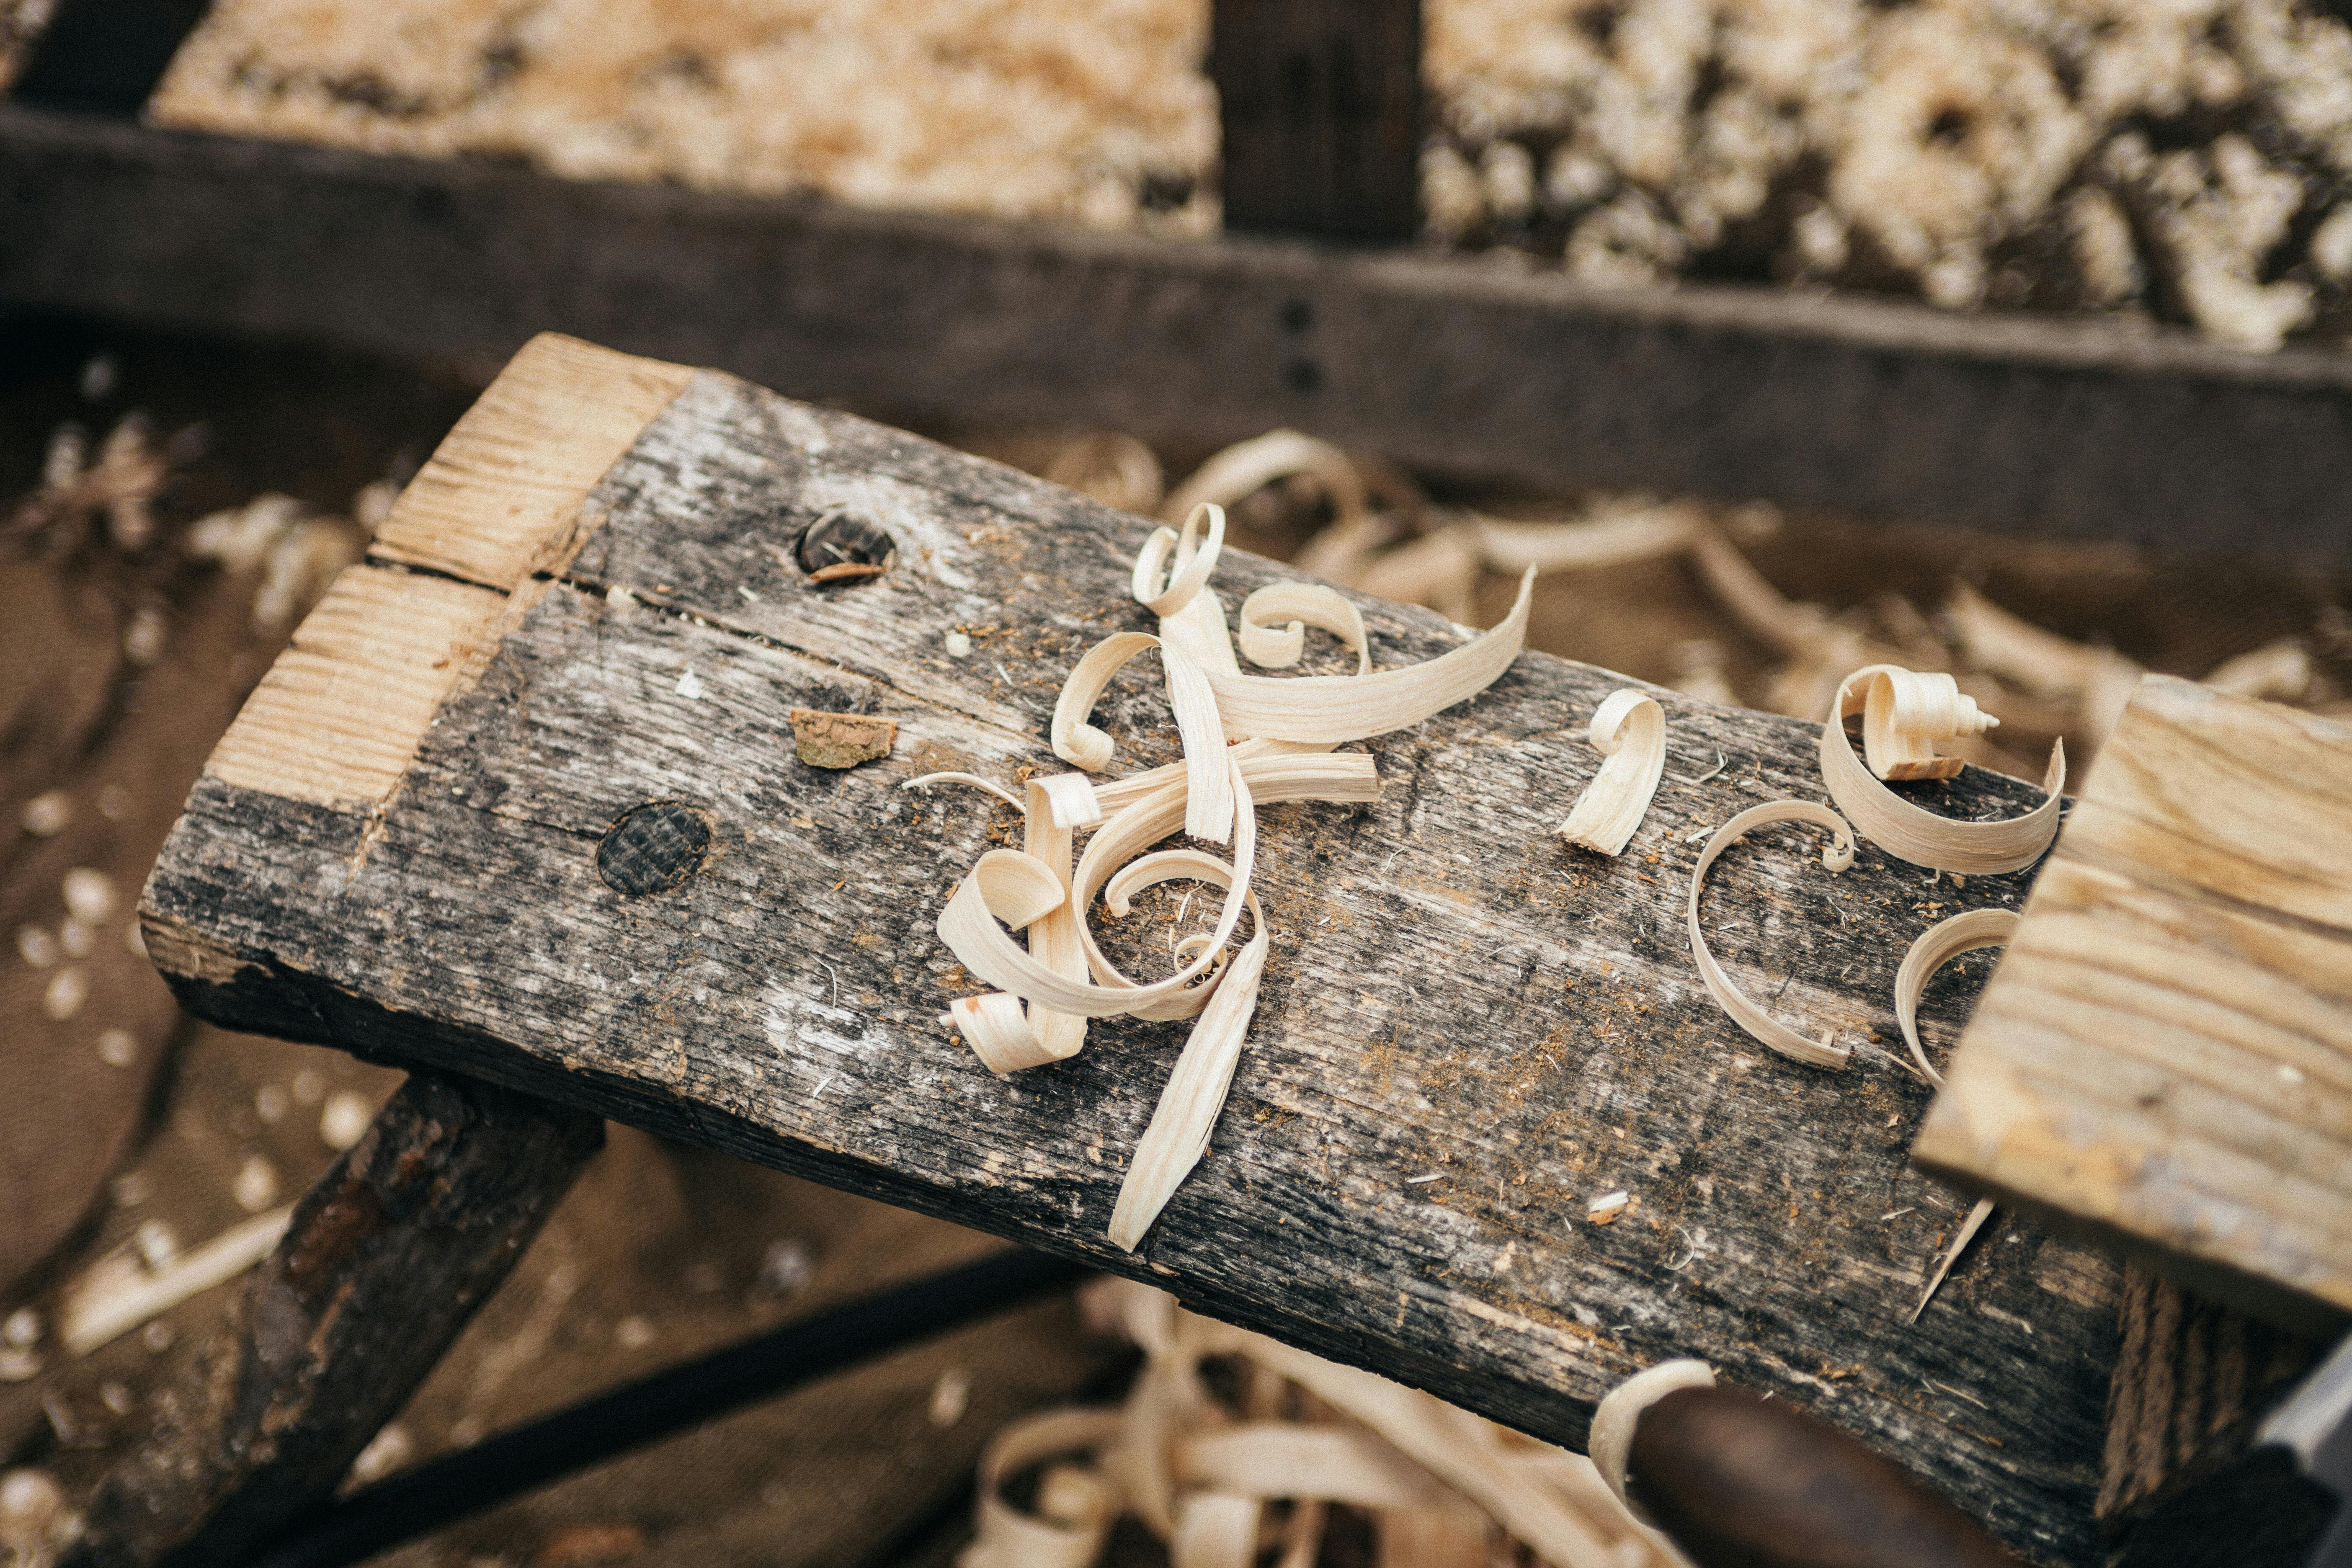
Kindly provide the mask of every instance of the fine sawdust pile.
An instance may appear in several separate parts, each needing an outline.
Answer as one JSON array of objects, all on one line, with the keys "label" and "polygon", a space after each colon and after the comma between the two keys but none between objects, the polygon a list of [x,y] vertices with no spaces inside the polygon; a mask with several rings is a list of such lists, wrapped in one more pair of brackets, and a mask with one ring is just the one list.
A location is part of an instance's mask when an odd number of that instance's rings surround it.
[{"label": "fine sawdust pile", "polygon": [[295,138],[427,157],[473,152],[522,153],[554,173],[584,179],[677,180],[697,186],[761,193],[812,190],[851,203],[1202,233],[1215,226],[1215,209],[1202,179],[1216,155],[1215,97],[1198,67],[1206,45],[1206,5],[1193,0],[909,0],[844,5],[814,0],[686,0],[654,7],[597,0],[411,0],[392,5],[337,0],[227,0],[184,47],[151,107],[161,122],[243,134]]},{"label": "fine sawdust pile", "polygon": [[[2134,321],[2185,323],[2241,348],[2273,350],[2291,336],[2340,339],[2352,310],[2352,26],[2303,0],[1944,0],[1886,8],[1863,0],[1429,0],[1424,68],[1433,101],[1422,188],[1431,238],[1608,286],[1656,286],[1685,278],[1824,286],[1910,295],[1941,306],[2114,312]],[[698,1],[654,8],[589,0],[224,1],[184,48],[152,107],[163,123],[416,154],[520,153],[562,174],[768,193],[810,190],[854,203],[1199,234],[1217,226],[1215,95],[1201,69],[1208,32],[1204,0],[1010,5],[1007,0]]]},{"label": "fine sawdust pile", "polygon": [[1460,0],[1431,6],[1427,71],[1440,102],[1441,135],[1424,157],[1424,201],[1433,229],[1461,243],[1491,244],[1607,286],[1649,284],[1687,277],[1853,287],[1915,295],[1939,306],[2112,310],[2193,324],[2220,341],[2264,351],[2299,331],[2336,338],[2352,315],[2352,26],[2294,0],[1938,0],[1892,8],[1856,0]]}]

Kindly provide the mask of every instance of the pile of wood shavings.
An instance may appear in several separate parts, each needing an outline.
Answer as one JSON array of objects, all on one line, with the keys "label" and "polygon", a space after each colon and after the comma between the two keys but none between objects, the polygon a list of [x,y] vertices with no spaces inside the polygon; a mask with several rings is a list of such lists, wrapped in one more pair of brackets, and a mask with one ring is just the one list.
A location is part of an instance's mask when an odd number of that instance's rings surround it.
[{"label": "pile of wood shavings", "polygon": [[[1105,1281],[1089,1290],[1088,1309],[1143,1349],[1146,1363],[1119,1409],[1062,1409],[1030,1417],[1001,1431],[982,1460],[975,1539],[958,1559],[960,1568],[1088,1568],[1102,1557],[1114,1522],[1130,1514],[1167,1544],[1173,1568],[1248,1568],[1272,1552],[1279,1568],[1307,1568],[1318,1558],[1337,1505],[1369,1512],[1378,1533],[1378,1561],[1427,1568],[1487,1568],[1499,1533],[1556,1568],[1673,1568],[1685,1561],[1664,1537],[1634,1519],[1594,1461],[1521,1435],[1410,1388],[1181,1310],[1166,1293],[1128,1281]],[[1034,1475],[1034,1501],[1016,1508],[1006,1484]],[[1231,1380],[1202,1375],[1219,1368],[1239,1374]]]},{"label": "pile of wood shavings", "polygon": [[[1429,0],[1423,69],[1433,110],[1421,181],[1429,237],[1622,287],[1702,278],[1893,292],[1947,307],[2101,311],[2192,326],[2222,342],[2267,351],[2295,335],[2341,341],[2352,321],[2352,26],[2312,1],[1936,0],[1891,8],[1864,0]],[[162,123],[412,153],[517,153],[558,174],[763,192],[814,190],[848,202],[1201,234],[1217,227],[1215,92],[1202,73],[1206,0],[1121,0],[1111,5],[930,0],[639,6],[568,0],[520,8],[492,0],[223,0],[181,54],[151,109]]]},{"label": "pile of wood shavings", "polygon": [[[1276,431],[1216,453],[1161,500],[1137,487],[1133,464],[1101,473],[1099,500],[1172,519],[1202,500],[1225,505],[1247,544],[1351,588],[1427,606],[1467,626],[1527,569],[1557,582],[1574,607],[1555,609],[1548,583],[1529,624],[1531,647],[1636,673],[1703,700],[1818,721],[1846,678],[1874,664],[1953,674],[1961,692],[2004,720],[1999,734],[1958,733],[1939,742],[1951,756],[2017,777],[2037,777],[2050,743],[2063,737],[2076,765],[2087,767],[2147,667],[2113,648],[2064,637],[2011,612],[1957,574],[1916,601],[1864,574],[1894,542],[1853,531],[1824,547],[1848,558],[1843,576],[1862,582],[1865,603],[1837,612],[1783,595],[1750,558],[1783,536],[1782,514],[1766,504],[1726,507],[1637,494],[1591,496],[1576,505],[1439,503],[1401,471],[1294,432]],[[2352,612],[2326,606],[2302,634],[2281,637],[2205,667],[2170,668],[2228,692],[2342,716],[2352,702]],[[1630,576],[1646,563],[1685,573],[1712,610],[1708,634],[1675,642],[1668,668],[1643,660],[1622,633],[1678,618],[1654,577]],[[2084,571],[2131,582],[2156,581],[2159,568],[2123,549],[1986,541],[2028,581],[2033,557],[2073,550],[2084,563],[2063,568],[2071,597]],[[1123,437],[1069,437],[1057,448],[1034,437],[982,447],[1041,473],[1059,459],[1067,481],[1087,489],[1091,469],[1076,458]],[[1766,663],[1760,677],[1733,680],[1732,667],[1750,649]]]},{"label": "pile of wood shavings", "polygon": [[874,0],[859,5],[794,0],[755,5],[705,0],[650,6],[566,0],[520,7],[499,0],[404,0],[392,5],[337,0],[222,0],[182,50],[150,107],[159,123],[230,133],[320,142],[426,157],[480,152],[519,154],[572,178],[680,181],[696,186],[758,193],[815,191],[849,203],[1197,233],[1214,228],[1217,210],[1204,181],[1217,150],[1214,95],[1198,66],[1206,44],[1205,5],[1154,0],[1073,5],[1066,0]]},{"label": "pile of wood shavings", "polygon": [[[1115,1244],[1132,1251],[1205,1150],[1254,1015],[1271,939],[1253,889],[1258,804],[1289,800],[1361,802],[1378,797],[1371,757],[1336,747],[1412,725],[1486,689],[1523,649],[1531,571],[1510,617],[1451,651],[1405,669],[1373,671],[1360,612],[1338,591],[1317,584],[1270,584],[1240,605],[1241,649],[1255,663],[1277,668],[1297,662],[1307,624],[1336,635],[1360,659],[1355,675],[1276,679],[1243,673],[1222,602],[1209,585],[1225,537],[1223,509],[1206,501],[1191,507],[1182,531],[1154,529],[1134,563],[1132,597],[1158,618],[1159,633],[1117,632],[1090,649],[1069,673],[1051,720],[1054,752],[1083,771],[1030,778],[1024,798],[967,773],[924,774],[906,785],[974,784],[1016,805],[1025,819],[1024,846],[983,853],[939,916],[938,935],[967,972],[998,990],[956,1000],[948,1017],[986,1067],[1003,1074],[1070,1058],[1084,1046],[1088,1018],[1115,1016],[1197,1020],[1124,1179],[1108,1232]],[[1214,932],[1186,940],[1176,973],[1146,985],[1124,975],[1098,948],[1087,915],[1098,892],[1117,918],[1136,890],[1174,879],[1209,883],[1225,893]],[[1108,681],[1133,658],[1157,650],[1184,761],[1143,773],[1096,783],[1117,747],[1089,719]],[[1231,861],[1197,848],[1145,852],[1180,827],[1192,839],[1234,847]],[[1244,911],[1255,928],[1247,943],[1228,953]],[[1025,950],[1004,928],[1027,931]],[[1075,835],[1093,831],[1082,855]]]}]

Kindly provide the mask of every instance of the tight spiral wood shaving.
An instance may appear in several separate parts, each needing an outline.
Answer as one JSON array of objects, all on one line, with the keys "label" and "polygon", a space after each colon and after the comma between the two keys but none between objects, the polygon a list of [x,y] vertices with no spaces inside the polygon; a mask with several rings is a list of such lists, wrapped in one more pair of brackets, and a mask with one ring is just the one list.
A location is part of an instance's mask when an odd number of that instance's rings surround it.
[{"label": "tight spiral wood shaving", "polygon": [[1780,822],[1802,822],[1830,829],[1833,840],[1822,852],[1822,864],[1833,873],[1843,871],[1853,862],[1853,837],[1845,820],[1828,807],[1798,799],[1766,803],[1739,813],[1714,833],[1693,868],[1686,909],[1687,933],[1695,963],[1711,996],[1744,1031],[1775,1051],[1809,1065],[1843,1068],[1851,1056],[1850,1047],[1833,1043],[1827,1032],[1818,1040],[1809,1039],[1770,1017],[1729,980],[1706,943],[1699,916],[1700,900],[1707,871],[1723,851],[1757,827]]},{"label": "tight spiral wood shaving", "polygon": [[[1822,777],[1832,799],[1864,837],[1902,859],[1937,869],[1970,875],[2011,873],[2035,862],[2058,833],[2065,766],[2063,739],[2054,744],[2042,784],[2044,802],[2020,817],[1965,823],[1938,816],[1892,794],[1879,779],[1943,777],[1958,771],[1958,760],[1935,756],[1935,741],[1979,732],[1995,721],[1979,712],[1948,675],[1876,664],[1853,672],[1841,682],[1824,721],[1819,752]],[[1862,712],[1868,767],[1856,758],[1843,720]]]},{"label": "tight spiral wood shaving", "polygon": [[1603,755],[1603,763],[1579,798],[1559,832],[1568,842],[1612,857],[1619,855],[1643,819],[1663,773],[1665,750],[1664,712],[1657,701],[1632,689],[1615,690],[1598,706],[1588,728],[1589,740]]},{"label": "tight spiral wood shaving", "polygon": [[[1676,1568],[1685,1562],[1665,1539],[1628,1513],[1590,1459],[1530,1439],[1415,1390],[1183,1310],[1164,1292],[1128,1281],[1104,1281],[1089,1290],[1088,1307],[1112,1318],[1147,1357],[1124,1405],[1117,1410],[1057,1410],[1026,1419],[1000,1432],[982,1458],[975,1539],[959,1559],[960,1568],[1091,1568],[1119,1516],[1130,1513],[1169,1545],[1172,1568],[1248,1568],[1272,1551],[1284,1568],[1304,1568],[1317,1558],[1331,1504],[1370,1511],[1380,1536],[1380,1561],[1432,1568],[1486,1568],[1497,1529],[1556,1568]],[[1221,1400],[1202,1373],[1203,1363],[1228,1358],[1242,1363],[1236,1395]],[[1034,1500],[1025,1510],[1011,1502],[1007,1483],[1034,1471]]]},{"label": "tight spiral wood shaving", "polygon": [[[1121,1185],[1108,1235],[1132,1251],[1205,1150],[1253,1017],[1271,939],[1250,884],[1255,865],[1257,805],[1287,800],[1360,802],[1377,798],[1379,783],[1370,756],[1330,748],[1417,722],[1488,687],[1523,649],[1531,573],[1508,619],[1447,653],[1409,668],[1372,671],[1361,615],[1336,591],[1312,584],[1276,584],[1253,594],[1244,605],[1242,647],[1255,663],[1280,668],[1298,661],[1307,624],[1331,632],[1359,658],[1355,675],[1276,679],[1243,674],[1221,602],[1208,586],[1225,538],[1225,513],[1215,502],[1190,502],[1181,529],[1156,528],[1138,552],[1130,588],[1135,600],[1159,617],[1159,632],[1118,631],[1088,649],[1067,676],[1048,730],[1054,752],[1083,772],[1032,778],[1019,798],[969,773],[935,773],[908,784],[977,784],[1023,810],[1024,845],[984,853],[951,895],[937,923],[941,942],[992,993],[955,1000],[948,1016],[982,1061],[1000,1074],[1066,1059],[1083,1047],[1087,1018],[1118,1016],[1196,1021]],[[1127,914],[1135,890],[1178,879],[1207,882],[1225,893],[1213,932],[1186,940],[1174,973],[1149,984],[1129,978],[1103,954],[1087,915],[1098,891],[1114,919]],[[1184,760],[1122,779],[1092,779],[1113,760],[1117,742],[1089,721],[1110,679],[1139,653],[1157,649]],[[1317,456],[1302,437],[1259,451],[1244,478]],[[1145,853],[1179,828],[1191,838],[1234,847],[1230,861],[1194,848]],[[1244,913],[1252,920],[1249,940],[1231,952]],[[1094,834],[1077,855],[1076,834]]]},{"label": "tight spiral wood shaving", "polygon": [[[1913,1060],[1928,1083],[1940,1089],[1945,1079],[1927,1057],[1917,1028],[1917,1007],[1927,981],[1945,963],[1965,952],[2007,944],[2019,923],[2019,916],[2011,910],[1984,909],[1961,912],[1931,927],[1913,942],[1898,970],[1895,987],[1897,1021]],[[1916,1322],[1958,1259],[1994,1210],[1991,1200],[1979,1198],[1935,1268],[1910,1318]]]}]

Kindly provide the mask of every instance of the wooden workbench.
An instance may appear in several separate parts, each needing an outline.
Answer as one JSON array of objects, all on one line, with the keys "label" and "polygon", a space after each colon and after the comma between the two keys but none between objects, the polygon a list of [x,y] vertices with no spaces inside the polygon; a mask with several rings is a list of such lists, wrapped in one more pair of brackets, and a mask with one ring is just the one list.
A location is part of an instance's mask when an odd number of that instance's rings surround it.
[{"label": "wooden workbench", "polygon": [[[1262,1005],[1210,1152],[1133,1257],[1104,1236],[1122,1170],[1164,1081],[1182,1026],[1105,1021],[1073,1062],[997,1079],[936,1018],[969,984],[931,930],[953,881],[1011,823],[981,795],[902,793],[915,772],[1053,768],[1045,721],[1069,664],[1107,632],[1148,624],[1126,585],[1146,523],[1008,469],[734,380],[542,338],[512,364],[408,489],[368,561],[338,581],[216,752],[145,892],[148,948],[194,1011],[232,1026],[476,1076],[1158,1281],[1193,1303],[1574,1445],[1603,1392],[1653,1360],[1695,1354],[1871,1439],[2042,1563],[2088,1563],[2116,1285],[2102,1259],[2006,1219],[1992,1225],[1916,1327],[1906,1322],[1935,1252],[1969,1205],[1910,1172],[1906,1151],[1928,1094],[1890,1058],[1893,972],[1911,936],[1956,909],[2012,902],[2023,879],[1938,879],[1870,848],[1833,879],[1809,830],[1768,829],[1717,868],[1704,910],[1718,956],[1781,1017],[1857,1047],[1845,1072],[1800,1068],[1747,1041],[1706,999],[1681,932],[1694,835],[1757,800],[1820,794],[1813,726],[1656,692],[1669,712],[1669,780],[1622,859],[1566,848],[1551,831],[1598,763],[1580,728],[1620,677],[1530,652],[1480,698],[1370,745],[1384,784],[1376,805],[1274,805],[1264,812],[1258,883],[1276,935]],[[858,583],[813,585],[792,557],[800,532],[826,513],[854,515],[896,540],[892,568]],[[893,754],[844,773],[796,762],[788,715],[797,707],[896,719]],[[631,876],[604,846],[632,808],[665,801],[709,830],[658,879]],[[1173,755],[1156,685],[1126,680],[1104,708],[1126,770]],[[1430,612],[1362,601],[1381,668],[1442,653],[1459,637]],[[1925,792],[1945,812],[2014,811],[2032,789],[1974,771]],[[1229,599],[1287,570],[1229,552],[1215,584]],[[1156,904],[1119,947],[1141,973],[1170,935]],[[1613,1226],[1587,1223],[1588,1200],[1622,1187],[1635,1203]],[[1929,1034],[1948,1040],[1963,985],[1937,988]]]}]

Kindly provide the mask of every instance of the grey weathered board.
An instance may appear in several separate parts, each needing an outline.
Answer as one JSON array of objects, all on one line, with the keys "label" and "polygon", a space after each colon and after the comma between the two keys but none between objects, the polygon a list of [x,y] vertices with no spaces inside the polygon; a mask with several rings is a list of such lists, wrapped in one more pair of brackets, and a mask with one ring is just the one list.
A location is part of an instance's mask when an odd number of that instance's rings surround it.
[{"label": "grey weathered board", "polygon": [[2137,335],[2105,321],[1957,315],[1906,302],[1729,286],[1616,290],[1415,250],[1344,251],[1258,239],[1171,240],[644,185],[574,183],[488,159],[427,161],[161,130],[0,105],[0,302],[221,331],[291,335],[406,356],[449,356],[495,366],[539,331],[568,331],[632,351],[728,369],[797,395],[932,422],[1104,427],[1197,450],[1286,425],[1433,472],[1550,489],[1641,488],[2033,532],[2111,537],[2216,555],[2352,560],[2352,358],[2322,347],[2252,355],[2171,331]]},{"label": "grey weathered board", "polygon": [[[1597,764],[1580,727],[1620,677],[1531,652],[1478,699],[1370,744],[1384,783],[1377,805],[1280,805],[1263,812],[1259,886],[1276,938],[1261,1008],[1210,1152],[1133,1258],[1104,1238],[1117,1187],[1181,1040],[1182,1025],[1101,1022],[1072,1062],[1000,1079],[936,1021],[966,984],[932,929],[955,879],[1014,824],[977,791],[901,792],[916,771],[1055,768],[1043,733],[1065,671],[1100,636],[1150,623],[1126,586],[1145,522],[995,465],[708,372],[695,374],[586,495],[584,544],[551,574],[513,580],[508,612],[376,807],[310,805],[236,783],[253,764],[215,761],[146,890],[149,944],[193,1008],[229,1025],[478,1075],[1159,1282],[1201,1306],[1580,1447],[1594,1400],[1643,1363],[1685,1354],[1817,1411],[1917,1469],[2038,1562],[2087,1563],[2116,1305],[2105,1261],[2006,1217],[1991,1226],[1916,1328],[1905,1323],[1937,1247],[1969,1206],[1906,1166],[1927,1092],[1892,1061],[1891,980],[1906,942],[1937,916],[2019,897],[2022,878],[1938,881],[1870,847],[1833,879],[1810,831],[1774,827],[1725,858],[1705,904],[1718,954],[1779,1015],[1857,1046],[1846,1072],[1799,1068],[1745,1039],[1710,1004],[1688,960],[1681,911],[1697,831],[1760,799],[1820,795],[1811,725],[1655,693],[1669,711],[1670,778],[1622,860],[1564,847],[1551,831]],[[599,841],[632,806],[684,801],[714,825],[709,858],[675,891],[624,898],[598,875]],[[817,588],[787,562],[800,530],[836,508],[890,531],[898,563],[877,579]],[[792,709],[872,711],[899,723],[892,757],[837,773],[793,759]],[[1122,771],[1174,755],[1155,679],[1124,676],[1106,706]],[[1431,612],[1363,601],[1381,668],[1444,652],[1458,637]],[[1972,771],[1925,795],[1954,813],[2016,809],[2028,786]],[[471,589],[381,560],[347,574],[424,606]],[[409,493],[467,514],[463,424]],[[1930,1037],[1948,1045],[1981,958],[1931,994]],[[1129,918],[1135,966],[1165,951],[1170,900]],[[1229,553],[1215,584],[1228,600],[1288,569]],[[1609,1227],[1586,1222],[1588,1200],[1622,1187],[1637,1204]],[[323,606],[294,647],[324,647]]]}]

